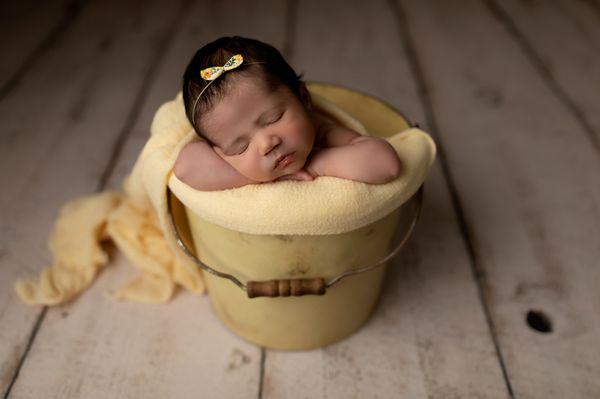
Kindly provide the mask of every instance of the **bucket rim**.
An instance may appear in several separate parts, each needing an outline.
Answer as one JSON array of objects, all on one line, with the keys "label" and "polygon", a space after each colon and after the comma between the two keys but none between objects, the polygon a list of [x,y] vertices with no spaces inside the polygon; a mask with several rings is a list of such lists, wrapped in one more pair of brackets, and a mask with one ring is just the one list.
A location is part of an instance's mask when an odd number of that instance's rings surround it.
[{"label": "bucket rim", "polygon": [[361,95],[369,98],[375,101],[380,103],[400,116],[405,120],[408,126],[413,127],[420,127],[417,123],[412,122],[404,113],[387,101],[364,91],[356,88],[341,84],[335,84],[327,82],[315,80],[310,80],[306,81],[307,86],[315,85],[342,89],[357,93]]}]

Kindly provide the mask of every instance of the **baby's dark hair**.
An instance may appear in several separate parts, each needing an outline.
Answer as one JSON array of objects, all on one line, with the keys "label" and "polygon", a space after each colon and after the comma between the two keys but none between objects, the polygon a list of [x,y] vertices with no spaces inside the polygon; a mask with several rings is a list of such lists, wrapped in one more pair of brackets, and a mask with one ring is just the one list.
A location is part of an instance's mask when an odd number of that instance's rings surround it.
[{"label": "baby's dark hair", "polygon": [[[227,92],[235,78],[243,76],[258,76],[266,84],[268,89],[273,90],[285,85],[301,100],[302,73],[298,76],[275,47],[257,40],[238,36],[232,37],[222,37],[205,45],[196,52],[187,66],[183,78],[183,100],[187,117],[198,135],[213,144],[209,139],[202,134],[201,121],[203,115],[210,111]],[[205,68],[213,66],[223,66],[234,54],[241,54],[244,60],[241,66],[220,76],[203,92],[194,109],[194,104],[199,94],[209,82],[201,78],[200,71]],[[252,62],[260,62],[262,63],[245,65]],[[195,118],[191,115],[195,111]]]}]

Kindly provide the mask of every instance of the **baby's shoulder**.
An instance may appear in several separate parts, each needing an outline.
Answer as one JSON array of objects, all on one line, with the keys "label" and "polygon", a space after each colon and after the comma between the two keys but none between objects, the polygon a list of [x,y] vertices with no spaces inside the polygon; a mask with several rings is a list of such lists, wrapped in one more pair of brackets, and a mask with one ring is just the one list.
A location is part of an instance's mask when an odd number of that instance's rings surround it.
[{"label": "baby's shoulder", "polygon": [[323,113],[316,113],[315,111],[314,116],[316,123],[316,133],[315,146],[324,148],[340,146],[347,144],[356,137],[360,136],[360,133],[346,127],[340,122],[329,114]]},{"label": "baby's shoulder", "polygon": [[191,172],[197,170],[196,165],[197,167],[198,160],[203,159],[202,156],[207,150],[206,148],[207,144],[202,141],[192,141],[183,146],[176,158],[173,168],[173,173],[182,181],[187,183]]},{"label": "baby's shoulder", "polygon": [[315,127],[315,146],[320,147],[328,133],[337,123],[337,121],[329,115],[319,110],[314,110],[312,116]]}]

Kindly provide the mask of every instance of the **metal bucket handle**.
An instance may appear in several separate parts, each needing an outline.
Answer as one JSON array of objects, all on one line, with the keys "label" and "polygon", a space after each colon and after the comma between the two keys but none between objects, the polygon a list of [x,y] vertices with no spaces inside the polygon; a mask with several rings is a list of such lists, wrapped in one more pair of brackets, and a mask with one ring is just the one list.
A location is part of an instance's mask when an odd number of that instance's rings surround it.
[{"label": "metal bucket handle", "polygon": [[179,245],[185,254],[193,260],[197,266],[214,275],[230,280],[240,288],[246,292],[249,298],[264,296],[268,297],[314,295],[321,295],[325,294],[326,289],[348,276],[369,271],[383,264],[394,256],[404,245],[410,236],[417,222],[421,212],[423,200],[423,188],[424,184],[422,184],[415,195],[417,200],[416,211],[407,232],[393,250],[384,258],[373,264],[348,271],[333,278],[326,283],[324,278],[319,277],[307,279],[286,279],[262,281],[249,281],[245,284],[232,275],[220,272],[207,265],[197,258],[187,247],[183,241],[175,224],[170,198],[171,190],[167,185],[167,203],[170,225]]}]

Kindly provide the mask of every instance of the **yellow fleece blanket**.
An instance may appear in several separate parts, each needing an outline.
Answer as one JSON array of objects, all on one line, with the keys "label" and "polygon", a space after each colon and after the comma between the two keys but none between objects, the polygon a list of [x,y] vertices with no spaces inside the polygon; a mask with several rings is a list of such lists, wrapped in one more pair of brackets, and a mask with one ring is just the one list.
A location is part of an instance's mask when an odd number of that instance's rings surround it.
[{"label": "yellow fleece blanket", "polygon": [[[392,182],[380,186],[331,177],[321,177],[311,182],[283,181],[214,192],[200,192],[185,185],[171,172],[180,149],[197,137],[184,114],[181,92],[175,99],[162,105],[153,119],[150,136],[123,185],[124,192],[109,191],[74,199],[62,207],[49,240],[49,246],[54,258],[53,265],[42,270],[37,279],[18,280],[14,287],[21,300],[32,305],[55,305],[69,301],[91,285],[98,273],[110,260],[102,242],[112,240],[140,272],[139,276],[109,296],[118,300],[123,299],[151,303],[163,303],[169,301],[178,285],[196,294],[205,293],[202,271],[180,250],[172,232],[166,202],[166,184],[184,204],[210,221],[241,231],[260,234],[325,234],[351,230],[380,218],[409,198],[423,182],[435,157],[436,148],[432,139],[419,129],[408,129],[388,138],[400,157],[404,167],[402,175]],[[340,108],[311,91],[315,106],[332,114],[344,124],[363,134],[368,134],[362,123]],[[274,208],[269,209],[269,218],[260,217],[258,204],[275,203],[284,196],[297,199],[299,195],[306,199],[304,207],[276,208],[279,218],[271,218]],[[316,211],[315,203],[328,205]],[[273,223],[263,224],[268,219]]]}]

